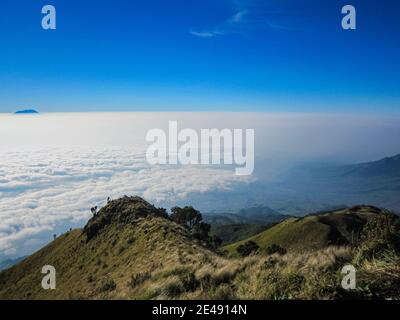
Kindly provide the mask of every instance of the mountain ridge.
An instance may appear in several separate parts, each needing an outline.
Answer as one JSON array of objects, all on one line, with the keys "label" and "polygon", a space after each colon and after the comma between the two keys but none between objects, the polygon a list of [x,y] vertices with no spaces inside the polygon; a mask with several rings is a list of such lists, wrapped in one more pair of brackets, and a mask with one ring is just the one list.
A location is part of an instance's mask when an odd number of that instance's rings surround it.
[{"label": "mountain ridge", "polygon": [[[188,226],[177,223],[182,214],[190,213],[198,221],[197,211],[190,207],[172,210],[180,216],[167,215],[164,209],[157,208],[137,196],[110,201],[103,209],[92,208],[93,216],[83,229],[72,230],[60,236],[43,248],[16,265],[0,273],[0,299],[12,300],[61,299],[267,299],[342,299],[350,297],[370,297],[399,298],[400,278],[400,267],[399,248],[393,247],[389,239],[399,239],[399,227],[393,228],[393,216],[385,212],[374,213],[372,207],[360,206],[344,214],[352,221],[340,225],[343,229],[340,235],[349,237],[346,227],[358,226],[357,215],[378,217],[377,221],[370,220],[362,226],[367,238],[354,247],[331,245],[313,248],[303,253],[288,247],[287,253],[271,254],[260,251],[248,257],[234,258],[226,256],[195,235]],[[344,212],[334,212],[321,215],[287,219],[266,231],[278,227],[293,230],[290,226],[295,221],[312,221],[311,235],[318,235],[321,225],[325,226],[325,236],[328,222]],[[360,290],[348,293],[341,287],[341,268],[348,263],[355,264]],[[55,267],[57,278],[56,290],[44,290],[41,286],[42,277],[41,270],[47,264]],[[388,227],[390,238],[382,238],[382,231]],[[318,221],[321,217],[326,220],[323,224]],[[304,234],[310,236],[310,228]],[[299,242],[299,236],[292,241]],[[303,239],[304,244],[311,244]]]},{"label": "mountain ridge", "polygon": [[377,215],[385,214],[388,212],[373,206],[365,205],[361,205],[329,212],[315,213],[301,217],[288,219],[258,234],[235,243],[230,244],[224,247],[230,254],[237,255],[236,251],[239,246],[244,244],[249,241],[255,242],[261,249],[265,249],[273,245],[278,245],[282,247],[286,250],[292,250],[301,252],[313,250],[319,250],[333,245],[340,246],[354,246],[359,240],[363,228],[370,219]]},{"label": "mountain ridge", "polygon": [[[204,255],[211,256],[216,255],[204,246],[202,242],[193,238],[188,229],[172,221],[163,215],[164,211],[155,207],[138,197],[125,197],[111,202],[94,214],[83,229],[75,229],[60,236],[48,245],[11,268],[0,273],[0,298],[5,299],[11,298],[26,299],[49,299],[112,298],[117,293],[110,289],[117,285],[121,289],[118,293],[118,298],[128,298],[130,289],[134,289],[129,284],[131,277],[135,278],[157,269],[162,270],[165,265],[180,265],[184,258],[182,251],[196,250],[197,254],[193,259],[200,259]],[[57,290],[51,291],[42,290],[40,269],[45,265],[53,265],[57,271]],[[80,289],[84,281],[84,289]]]}]

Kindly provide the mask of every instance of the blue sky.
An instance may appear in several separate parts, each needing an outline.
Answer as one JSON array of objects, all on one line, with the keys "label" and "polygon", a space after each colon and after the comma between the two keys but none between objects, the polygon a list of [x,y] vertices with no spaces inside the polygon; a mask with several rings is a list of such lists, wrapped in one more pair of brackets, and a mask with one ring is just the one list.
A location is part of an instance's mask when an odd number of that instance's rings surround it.
[{"label": "blue sky", "polygon": [[[36,108],[41,111],[280,111],[307,112],[361,112],[398,113],[400,108],[400,2],[396,0],[317,1],[313,0],[148,0],[144,1],[112,0],[1,0],[0,8],[0,112],[12,112],[21,108]],[[344,31],[341,27],[341,7],[346,4],[353,4],[357,10],[357,31]],[[53,4],[57,10],[57,31],[46,31],[41,28],[41,7],[46,4]]]}]

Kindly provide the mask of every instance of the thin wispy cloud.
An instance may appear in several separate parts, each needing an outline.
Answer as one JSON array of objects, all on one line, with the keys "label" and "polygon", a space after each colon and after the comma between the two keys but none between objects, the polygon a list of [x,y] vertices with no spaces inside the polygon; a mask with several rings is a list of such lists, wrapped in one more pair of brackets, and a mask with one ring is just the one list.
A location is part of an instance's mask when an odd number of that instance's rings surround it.
[{"label": "thin wispy cloud", "polygon": [[221,22],[219,25],[211,27],[207,29],[201,29],[193,28],[189,30],[189,33],[195,36],[203,38],[211,38],[215,36],[229,34],[237,34],[246,35],[257,30],[265,29],[282,30],[294,30],[295,28],[287,23],[288,19],[287,17],[288,12],[275,7],[273,9],[263,2],[255,1],[233,1],[237,12]]},{"label": "thin wispy cloud", "polygon": [[248,13],[247,10],[242,10],[235,13],[235,14],[224,21],[218,26],[213,29],[205,30],[197,30],[193,28],[189,31],[189,33],[195,36],[203,38],[210,38],[212,37],[229,33],[236,33],[240,30],[239,29],[237,25],[243,22],[246,15]]},{"label": "thin wispy cloud", "polygon": [[239,23],[243,21],[248,12],[247,10],[243,10],[238,12],[234,15],[227,21],[230,23]]},{"label": "thin wispy cloud", "polygon": [[188,32],[191,34],[198,37],[203,38],[210,38],[222,33],[220,33],[215,31],[200,31],[192,30],[192,29]]}]

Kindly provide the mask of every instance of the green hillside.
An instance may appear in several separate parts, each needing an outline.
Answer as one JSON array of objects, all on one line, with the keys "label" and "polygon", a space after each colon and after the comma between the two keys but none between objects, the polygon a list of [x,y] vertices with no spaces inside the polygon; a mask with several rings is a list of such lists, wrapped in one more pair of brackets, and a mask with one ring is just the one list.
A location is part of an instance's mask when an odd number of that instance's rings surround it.
[{"label": "green hillside", "polygon": [[[110,202],[98,212],[93,210],[94,215],[83,229],[73,230],[61,236],[48,245],[16,265],[0,273],[0,299],[235,299],[291,299],[400,298],[400,228],[397,217],[370,207],[360,207],[341,212],[337,212],[286,221],[254,237],[263,247],[270,243],[280,243],[289,249],[286,254],[267,254],[261,250],[247,257],[233,258],[221,255],[219,250],[213,249],[205,233],[200,238],[198,230],[207,230],[207,225],[202,225],[196,211],[189,207],[173,210],[178,216],[168,216],[165,210],[157,208],[138,197],[126,197]],[[340,271],[349,262],[357,268],[357,289],[347,292],[341,288],[342,275]],[[42,277],[41,270],[44,265],[52,265],[57,270],[56,290],[44,290],[41,286]],[[350,235],[363,225],[355,246],[337,245],[348,240]],[[173,222],[183,217],[189,212],[191,227]]]},{"label": "green hillside", "polygon": [[363,227],[368,220],[381,212],[380,209],[370,206],[359,206],[351,208],[339,210],[322,214],[308,216],[301,218],[290,218],[268,229],[263,232],[244,240],[223,247],[231,254],[235,256],[237,247],[249,241],[254,241],[262,250],[274,244],[281,246],[287,250],[301,252],[322,249],[334,245],[338,246],[343,245],[353,245],[358,241],[360,233]]},{"label": "green hillside", "polygon": [[[26,259],[16,266],[0,274],[0,298],[25,299],[29,298],[40,299],[118,298],[152,298],[152,293],[147,294],[142,291],[138,292],[128,284],[134,277],[145,278],[148,273],[158,270],[160,281],[153,281],[153,285],[162,284],[168,277],[164,279],[160,274],[171,272],[178,266],[189,263],[194,265],[200,260],[217,258],[217,256],[192,237],[187,229],[163,217],[163,211],[156,208],[139,198],[124,198],[118,201],[114,201],[104,208],[94,218],[89,221],[84,230],[74,230],[61,236],[44,248]],[[40,272],[43,265],[53,265],[57,271],[57,290],[51,291],[42,290],[40,283],[43,276]],[[115,285],[119,290],[109,290]]]}]

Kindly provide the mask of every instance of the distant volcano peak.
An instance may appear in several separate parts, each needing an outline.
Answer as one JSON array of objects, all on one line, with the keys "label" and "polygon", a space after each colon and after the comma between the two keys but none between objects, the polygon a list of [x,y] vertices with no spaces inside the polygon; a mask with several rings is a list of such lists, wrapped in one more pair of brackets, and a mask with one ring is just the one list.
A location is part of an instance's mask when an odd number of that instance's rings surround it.
[{"label": "distant volcano peak", "polygon": [[39,112],[37,110],[33,109],[22,109],[24,110],[19,110],[14,113],[16,114],[39,114]]}]

